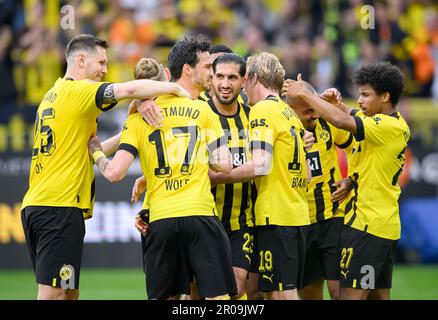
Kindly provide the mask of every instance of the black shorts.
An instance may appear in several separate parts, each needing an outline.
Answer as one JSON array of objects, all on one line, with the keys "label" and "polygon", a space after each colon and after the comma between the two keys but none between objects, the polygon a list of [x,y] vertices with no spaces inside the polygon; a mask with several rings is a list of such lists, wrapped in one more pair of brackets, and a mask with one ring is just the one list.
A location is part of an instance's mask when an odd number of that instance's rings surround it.
[{"label": "black shorts", "polygon": [[232,257],[232,263],[233,267],[241,268],[248,271],[251,265],[251,260],[253,256],[254,245],[254,230],[251,226],[234,231],[228,232],[228,237],[230,242]]},{"label": "black shorts", "polygon": [[340,269],[340,284],[341,288],[373,289],[392,288],[393,257],[396,246],[397,240],[391,240],[382,238],[344,225],[342,233],[340,246],[341,252]]},{"label": "black shorts", "polygon": [[259,263],[259,253],[257,243],[257,232],[255,227],[253,228],[254,232],[253,233],[254,237],[253,248],[253,252],[251,258],[251,264],[248,271],[251,273],[258,273]]},{"label": "black shorts", "polygon": [[339,280],[340,267],[339,269],[340,253],[339,245],[344,218],[340,217],[338,218],[333,218],[310,225],[306,235],[306,255],[303,282],[304,287],[320,279],[331,280]]},{"label": "black shorts", "polygon": [[[140,233],[141,243],[142,260],[143,266],[143,270],[145,273],[145,268],[146,254],[146,250],[147,234],[146,237],[144,236]],[[148,212],[146,213],[149,214],[149,209],[143,209],[138,213],[141,214],[144,212]]]},{"label": "black shorts", "polygon": [[301,288],[305,255],[305,235],[307,226],[257,226],[256,231],[257,246],[259,253],[259,290],[263,292],[280,291]]},{"label": "black shorts", "polygon": [[83,246],[83,242],[85,234],[85,227],[82,209],[70,207],[59,207],[29,206],[22,210],[21,214],[23,227],[33,266],[36,276],[37,283],[67,289],[79,289],[79,284],[80,270]]},{"label": "black shorts", "polygon": [[146,252],[147,258],[145,262],[147,294],[150,299],[163,299],[173,296],[190,293],[189,283],[193,276],[198,286],[198,290],[201,297],[213,297],[227,294],[231,296],[238,294],[232,265],[230,244],[224,228],[216,216],[189,216],[183,217],[162,219],[150,223],[146,243]]}]

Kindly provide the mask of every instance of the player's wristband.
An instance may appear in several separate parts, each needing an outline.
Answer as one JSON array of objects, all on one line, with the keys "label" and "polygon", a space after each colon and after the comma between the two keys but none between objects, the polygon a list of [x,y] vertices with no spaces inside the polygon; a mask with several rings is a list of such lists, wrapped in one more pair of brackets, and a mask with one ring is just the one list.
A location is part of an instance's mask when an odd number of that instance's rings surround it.
[{"label": "player's wristband", "polygon": [[94,151],[92,155],[92,156],[94,163],[97,163],[97,160],[102,157],[105,157],[105,154],[100,150],[96,150],[98,151]]}]

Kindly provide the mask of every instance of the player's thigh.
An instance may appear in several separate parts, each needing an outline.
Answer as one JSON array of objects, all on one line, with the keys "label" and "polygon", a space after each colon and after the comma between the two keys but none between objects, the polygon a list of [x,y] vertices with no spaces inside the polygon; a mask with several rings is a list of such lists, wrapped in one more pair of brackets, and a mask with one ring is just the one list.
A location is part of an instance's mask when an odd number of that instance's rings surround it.
[{"label": "player's thigh", "polygon": [[248,271],[251,265],[252,261],[253,252],[254,232],[253,228],[243,228],[238,230],[230,232],[228,235],[230,243],[232,258],[232,263],[233,267],[239,268]]},{"label": "player's thigh", "polygon": [[302,285],[302,274],[304,266],[305,247],[304,228],[300,227],[266,226],[256,228],[257,245],[259,253],[259,290],[263,292],[294,290]]},{"label": "player's thigh", "polygon": [[71,207],[26,207],[24,213],[29,232],[29,238],[32,242],[29,247],[35,248],[35,267],[37,283],[54,287],[61,287],[65,289],[78,289],[83,245],[83,241],[85,234],[85,227],[82,209]]},{"label": "player's thigh", "polygon": [[179,236],[178,221],[179,218],[171,218],[154,221],[150,223],[145,248],[145,254],[148,256],[145,262],[146,282],[147,292],[149,299],[164,299],[181,294],[185,294],[189,293],[189,273],[184,255],[181,248],[181,244]]},{"label": "player's thigh", "polygon": [[395,246],[396,241],[381,238],[359,230],[350,227],[344,226],[341,239],[340,282],[341,288],[349,288],[369,290],[370,289],[375,289],[377,285],[381,286],[382,284],[386,286],[390,285],[390,280],[392,277],[392,263],[389,262],[392,256]]},{"label": "player's thigh", "polygon": [[218,218],[214,216],[192,216],[188,217],[184,217],[182,229],[184,230],[184,244],[189,263],[198,286],[198,290],[201,297],[213,297],[227,295],[231,296],[237,294],[237,287],[232,266],[231,251],[229,240],[224,228]]},{"label": "player's thigh", "polygon": [[322,280],[324,276],[324,272],[321,254],[318,247],[318,241],[320,234],[320,227],[318,223],[308,226],[306,234],[306,248],[305,261],[304,266],[302,287],[304,288],[314,283],[318,283]]},{"label": "player's thigh", "polygon": [[341,235],[343,227],[343,218],[334,218],[326,220],[320,223],[320,229],[317,247],[317,249],[321,258],[322,265],[324,272],[324,280],[339,280],[339,276],[340,272],[339,262],[341,257],[340,252],[340,243]]}]

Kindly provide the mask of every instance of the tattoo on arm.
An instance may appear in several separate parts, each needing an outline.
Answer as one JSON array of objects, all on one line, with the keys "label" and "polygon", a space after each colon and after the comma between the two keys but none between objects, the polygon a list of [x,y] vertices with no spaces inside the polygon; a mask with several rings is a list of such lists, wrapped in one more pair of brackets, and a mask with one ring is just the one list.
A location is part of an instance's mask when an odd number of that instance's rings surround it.
[{"label": "tattoo on arm", "polygon": [[116,103],[119,101],[115,98],[114,91],[114,84],[109,84],[105,89],[103,94],[103,98],[102,103],[105,104],[111,104]]},{"label": "tattoo on arm", "polygon": [[102,175],[105,175],[105,170],[106,170],[109,163],[109,161],[106,157],[102,157],[98,159],[96,164],[99,170]]}]

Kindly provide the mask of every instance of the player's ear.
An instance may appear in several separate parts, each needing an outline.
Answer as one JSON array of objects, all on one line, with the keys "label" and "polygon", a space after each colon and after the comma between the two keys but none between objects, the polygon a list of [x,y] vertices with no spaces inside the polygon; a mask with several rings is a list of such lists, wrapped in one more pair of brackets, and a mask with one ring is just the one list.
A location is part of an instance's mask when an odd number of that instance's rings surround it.
[{"label": "player's ear", "polygon": [[85,68],[85,54],[83,53],[79,53],[76,58],[76,62],[79,67],[81,68]]},{"label": "player's ear", "polygon": [[164,68],[164,72],[167,79],[169,82],[171,79],[171,75],[169,70],[166,66],[166,68]]},{"label": "player's ear", "polygon": [[388,92],[384,92],[382,95],[382,102],[384,103],[388,103],[390,100],[390,93]]},{"label": "player's ear", "polygon": [[247,79],[247,78],[245,75],[242,79],[242,84],[241,88],[243,88],[246,83]]},{"label": "player's ear", "polygon": [[185,74],[191,78],[192,76],[192,70],[189,64],[184,64],[183,67],[182,74]]}]

